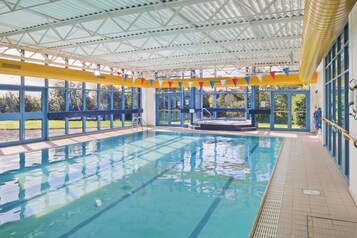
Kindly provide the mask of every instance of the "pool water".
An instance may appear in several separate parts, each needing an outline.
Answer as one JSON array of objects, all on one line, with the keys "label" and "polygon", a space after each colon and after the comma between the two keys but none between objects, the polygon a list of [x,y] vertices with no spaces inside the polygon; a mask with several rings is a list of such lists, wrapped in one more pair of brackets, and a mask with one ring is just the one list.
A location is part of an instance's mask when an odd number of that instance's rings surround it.
[{"label": "pool water", "polygon": [[154,132],[137,133],[23,154],[0,157],[0,237],[156,237],[248,237],[283,142],[282,138],[201,134],[195,133]]}]

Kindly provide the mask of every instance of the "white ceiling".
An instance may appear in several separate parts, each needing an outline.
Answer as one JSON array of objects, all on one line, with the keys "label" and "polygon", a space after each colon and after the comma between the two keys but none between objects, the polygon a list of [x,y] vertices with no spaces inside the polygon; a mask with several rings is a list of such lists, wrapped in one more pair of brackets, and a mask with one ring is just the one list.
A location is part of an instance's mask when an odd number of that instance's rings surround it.
[{"label": "white ceiling", "polygon": [[300,59],[301,41],[304,7],[304,0],[115,0],[5,0],[0,2],[0,36],[2,45],[12,48],[32,49],[37,52],[98,63],[117,68],[124,68],[136,71],[172,71],[209,68],[227,65],[238,67],[259,65],[280,65],[298,67]]}]

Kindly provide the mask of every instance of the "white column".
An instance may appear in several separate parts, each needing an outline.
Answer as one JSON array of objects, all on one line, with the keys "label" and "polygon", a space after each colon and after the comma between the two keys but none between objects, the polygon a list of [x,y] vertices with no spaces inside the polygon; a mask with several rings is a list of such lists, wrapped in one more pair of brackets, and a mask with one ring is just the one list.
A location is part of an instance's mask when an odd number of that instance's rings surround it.
[{"label": "white column", "polygon": [[142,116],[146,123],[150,126],[155,126],[156,116],[156,108],[155,89],[153,88],[142,88],[142,105],[143,111]]},{"label": "white column", "polygon": [[[324,71],[325,73],[324,65],[324,61],[322,61],[317,69],[318,76],[317,77],[317,82],[316,84],[312,84],[310,88],[310,112],[311,120],[310,118],[311,124],[311,131],[314,131],[314,127],[313,123],[314,119],[313,120],[313,115],[317,107],[321,107],[321,108],[324,114],[325,109],[324,108],[324,96],[325,98],[324,91]],[[325,130],[322,130],[322,135],[318,135],[321,144],[325,143],[323,137],[324,139]],[[321,128],[324,128],[323,124]]]},{"label": "white column", "polygon": [[[349,73],[349,80],[353,79],[357,79],[357,3],[355,5],[351,12],[349,16]],[[350,185],[349,189],[352,196],[357,205],[357,150],[351,142],[350,143]],[[350,134],[355,138],[357,138],[357,121],[350,115],[349,122]]]}]

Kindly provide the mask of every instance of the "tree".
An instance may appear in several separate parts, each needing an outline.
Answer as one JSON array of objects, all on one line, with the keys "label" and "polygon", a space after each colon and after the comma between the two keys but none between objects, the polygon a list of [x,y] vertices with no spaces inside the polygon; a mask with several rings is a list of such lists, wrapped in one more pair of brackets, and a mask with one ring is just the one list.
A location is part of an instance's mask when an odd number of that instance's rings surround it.
[{"label": "tree", "polygon": [[19,93],[9,92],[6,93],[6,94],[0,97],[0,113],[6,113],[19,112],[20,110]]}]

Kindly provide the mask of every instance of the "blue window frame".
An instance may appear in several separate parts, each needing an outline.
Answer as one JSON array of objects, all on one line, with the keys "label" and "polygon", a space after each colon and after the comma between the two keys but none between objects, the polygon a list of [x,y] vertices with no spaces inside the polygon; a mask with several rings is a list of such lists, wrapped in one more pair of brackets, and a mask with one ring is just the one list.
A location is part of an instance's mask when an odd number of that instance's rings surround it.
[{"label": "blue window frame", "polygon": [[[324,116],[329,120],[334,122],[348,131],[349,131],[349,118],[348,98],[349,67],[348,36],[348,25],[346,25],[341,33],[331,47],[324,59],[325,73],[325,81],[324,85],[325,95],[325,101]],[[344,176],[349,180],[349,145],[348,140],[345,140],[341,133],[328,124],[326,123],[323,129],[326,131],[324,141],[327,149],[336,162]]]},{"label": "blue window frame", "polygon": [[76,82],[59,80],[34,78],[4,75],[0,75],[0,132],[4,135],[0,141],[0,146],[5,146],[45,140],[52,138],[74,134],[80,134],[92,131],[105,130],[121,127],[131,126],[131,120],[133,116],[140,116],[142,112],[141,92],[141,88],[130,88],[119,86]]}]

